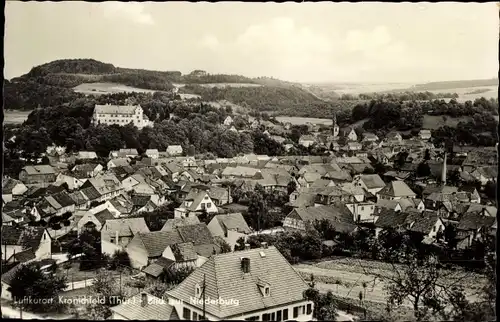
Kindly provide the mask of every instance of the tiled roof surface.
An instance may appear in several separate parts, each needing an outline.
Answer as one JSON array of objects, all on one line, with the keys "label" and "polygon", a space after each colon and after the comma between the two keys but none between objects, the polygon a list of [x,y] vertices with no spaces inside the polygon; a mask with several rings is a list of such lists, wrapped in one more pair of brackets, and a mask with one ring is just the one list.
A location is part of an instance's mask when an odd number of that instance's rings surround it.
[{"label": "tiled roof surface", "polygon": [[385,187],[386,185],[384,181],[382,179],[378,174],[366,174],[360,176],[360,181],[361,179],[368,189],[381,188]]},{"label": "tiled roof surface", "polygon": [[377,194],[384,195],[388,195],[394,197],[403,197],[414,196],[416,195],[408,186],[405,182],[401,181],[393,181],[388,184],[381,190]]},{"label": "tiled roof surface", "polygon": [[213,238],[208,228],[204,223],[194,225],[184,226],[177,227],[177,230],[182,238],[183,242],[191,242],[195,245],[212,244],[213,242]]},{"label": "tiled roof surface", "polygon": [[189,242],[185,243],[180,243],[172,245],[171,246],[172,251],[175,257],[176,262],[189,261],[195,260],[199,257],[198,256],[194,247],[193,243]]},{"label": "tiled roof surface", "polygon": [[[301,277],[278,251],[272,246],[266,249],[255,249],[222,254],[213,256],[204,264],[193,272],[180,284],[174,289],[166,293],[170,296],[183,301],[188,301],[195,296],[195,284],[202,285],[204,275],[206,279],[206,297],[214,299],[221,297],[225,299],[235,299],[239,301],[239,306],[209,303],[205,306],[207,312],[220,318],[228,318],[235,315],[281,305],[297,301],[303,300],[303,292],[309,287]],[[262,278],[270,285],[270,297],[263,297],[260,289],[257,285]],[[246,257],[250,259],[250,273],[244,274],[241,269],[241,257]],[[194,305],[202,309],[202,305],[196,304]],[[265,253],[265,257],[261,256],[260,252]]]},{"label": "tiled roof surface", "polygon": [[339,204],[340,205],[321,206],[315,207],[299,208],[295,208],[291,213],[295,212],[304,222],[314,223],[316,220],[320,221],[325,219],[330,221],[337,231],[353,231],[356,227],[354,223],[353,217],[351,213],[345,205]]},{"label": "tiled roof surface", "polygon": [[160,258],[145,268],[144,267],[143,272],[150,275],[154,277],[158,277],[163,273],[165,269],[168,269],[171,265],[175,263],[173,260],[167,259],[163,257],[160,257]]},{"label": "tiled roof surface", "polygon": [[108,220],[114,219],[114,215],[107,209],[105,209],[95,214],[94,215],[98,221],[102,224],[103,224]]},{"label": "tiled roof surface", "polygon": [[221,225],[223,227],[228,230],[233,230],[238,232],[247,234],[251,232],[250,228],[249,227],[242,214],[240,213],[229,213],[231,214],[217,215],[216,214],[215,218]]},{"label": "tiled roof surface", "polygon": [[490,216],[485,216],[480,213],[474,213],[465,213],[461,218],[457,227],[457,229],[462,230],[475,230],[481,228],[491,228],[495,222],[496,217]]},{"label": "tiled roof surface", "polygon": [[55,174],[55,171],[53,167],[49,165],[37,165],[33,166],[27,166],[23,168],[27,173],[29,175],[48,174]]},{"label": "tiled roof surface", "polygon": [[182,243],[183,241],[180,235],[177,231],[154,231],[156,232],[140,233],[136,236],[141,239],[149,257],[157,257],[161,256],[163,252],[167,247],[178,243]]},{"label": "tiled roof surface", "polygon": [[143,217],[138,218],[129,218],[115,219],[107,220],[105,225],[106,229],[101,230],[101,235],[103,233],[109,237],[115,237],[116,231],[118,231],[120,237],[130,237],[139,233],[148,233],[149,229]]},{"label": "tiled roof surface", "polygon": [[13,245],[19,245],[20,243],[20,239],[23,231],[22,229],[7,225],[2,225],[1,228],[1,234],[2,244]]},{"label": "tiled roof surface", "polygon": [[129,106],[107,105],[96,105],[94,111],[94,113],[101,114],[118,114],[131,115],[135,114],[136,109],[140,107],[141,106]]},{"label": "tiled roof surface", "polygon": [[183,226],[195,225],[200,223],[199,219],[195,216],[191,216],[193,217],[180,218],[168,219],[162,228],[161,231],[171,231],[178,227]]}]

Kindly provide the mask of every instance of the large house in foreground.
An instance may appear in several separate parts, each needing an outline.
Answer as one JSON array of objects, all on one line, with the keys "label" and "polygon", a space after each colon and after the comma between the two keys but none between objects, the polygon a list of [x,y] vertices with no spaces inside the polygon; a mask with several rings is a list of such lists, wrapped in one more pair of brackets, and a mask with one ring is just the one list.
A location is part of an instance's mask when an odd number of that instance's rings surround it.
[{"label": "large house in foreground", "polygon": [[[200,320],[204,309],[206,320],[212,321],[227,320],[270,321],[311,321],[314,307],[313,302],[304,299],[303,292],[308,288],[307,284],[276,248],[263,245],[263,248],[250,249],[211,256],[202,266],[198,268],[174,289],[166,292],[166,296],[170,305],[174,306],[181,320]],[[205,293],[202,293],[205,279]],[[205,307],[202,303],[205,298]]]},{"label": "large house in foreground", "polygon": [[140,105],[132,106],[133,105],[126,106],[122,106],[106,104],[107,105],[96,105],[94,111],[92,118],[93,125],[101,124],[105,124],[109,125],[116,124],[122,126],[132,123],[139,129],[151,125],[151,122],[147,116],[143,113],[143,109]]}]

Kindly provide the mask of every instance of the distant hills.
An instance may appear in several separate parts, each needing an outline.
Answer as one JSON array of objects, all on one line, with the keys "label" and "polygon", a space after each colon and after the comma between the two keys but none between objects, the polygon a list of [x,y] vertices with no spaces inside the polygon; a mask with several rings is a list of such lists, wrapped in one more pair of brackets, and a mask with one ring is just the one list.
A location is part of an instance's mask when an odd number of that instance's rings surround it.
[{"label": "distant hills", "polygon": [[432,82],[428,83],[415,85],[410,89],[417,91],[444,90],[448,90],[458,88],[483,87],[486,86],[499,86],[499,81],[496,77],[491,79],[468,80],[452,81]]}]

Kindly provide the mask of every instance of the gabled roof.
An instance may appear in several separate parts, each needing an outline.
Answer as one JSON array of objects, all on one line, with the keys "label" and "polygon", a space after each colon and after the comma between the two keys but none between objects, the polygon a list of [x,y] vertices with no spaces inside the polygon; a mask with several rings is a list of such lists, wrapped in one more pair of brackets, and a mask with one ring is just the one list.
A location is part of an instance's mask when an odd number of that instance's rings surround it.
[{"label": "gabled roof", "polygon": [[333,225],[337,231],[348,232],[352,232],[356,227],[354,223],[353,217],[351,213],[347,207],[343,203],[338,205],[321,206],[315,207],[300,208],[296,208],[289,214],[295,213],[305,222],[313,223],[317,220],[320,221],[325,219],[330,221]]},{"label": "gabled roof", "polygon": [[393,209],[382,208],[377,214],[378,218],[375,223],[375,227],[386,228],[397,228],[405,224],[408,213],[398,211],[394,211]]},{"label": "gabled roof", "polygon": [[370,189],[382,188],[386,186],[385,182],[382,179],[378,174],[364,174],[360,176],[360,180],[364,183],[367,188]]},{"label": "gabled roof", "polygon": [[134,238],[139,238],[142,242],[147,252],[148,257],[160,257],[167,247],[178,243],[182,243],[183,241],[180,235],[177,231],[156,231],[154,232],[140,233]]},{"label": "gabled roof", "polygon": [[496,220],[496,217],[484,215],[480,213],[470,212],[463,214],[461,218],[457,227],[458,230],[476,230],[480,228],[492,228]]},{"label": "gabled roof", "polygon": [[128,320],[159,320],[157,319],[166,320],[181,320],[174,306],[170,305],[165,301],[150,294],[146,294],[148,303],[144,306],[141,305],[142,293],[139,293],[133,297],[125,300],[124,302],[119,305],[110,308],[112,311]]},{"label": "gabled roof", "polygon": [[218,221],[221,226],[226,230],[231,230],[247,234],[251,233],[251,230],[241,213],[228,213],[230,214],[217,215],[213,218]]},{"label": "gabled roof", "polygon": [[101,197],[101,194],[95,188],[91,186],[92,187],[82,188],[80,191],[86,199],[87,200],[91,200],[89,201],[95,200]]},{"label": "gabled roof", "polygon": [[168,218],[161,230],[162,231],[171,231],[181,226],[186,226],[200,224],[198,217],[194,216],[190,217],[169,219]]},{"label": "gabled roof", "polygon": [[11,259],[15,262],[20,263],[24,263],[28,261],[30,261],[36,258],[36,256],[32,249],[30,248],[19,252],[15,253],[7,260],[10,261]]},{"label": "gabled roof", "polygon": [[1,232],[2,244],[11,245],[19,245],[20,243],[21,236],[23,231],[22,229],[7,225],[2,225],[1,228]]},{"label": "gabled roof", "polygon": [[142,270],[143,272],[152,276],[156,278],[160,276],[163,272],[175,263],[175,261],[162,257],[160,257],[154,262]]},{"label": "gabled roof", "polygon": [[6,180],[2,180],[2,194],[10,194],[17,184],[18,185],[24,185],[21,181],[11,178],[7,178]]},{"label": "gabled roof", "polygon": [[109,235],[107,237],[115,237],[116,232],[118,231],[119,237],[131,237],[139,233],[146,233],[150,231],[143,217],[138,218],[126,218],[106,220],[105,227],[101,230],[101,234]]},{"label": "gabled roof", "polygon": [[180,226],[176,229],[179,233],[181,237],[184,242],[192,242],[195,246],[205,244],[213,244],[213,238],[206,224],[200,222],[200,224],[185,226]]},{"label": "gabled roof", "polygon": [[115,218],[113,214],[107,209],[105,209],[95,214],[94,215],[98,221],[102,224],[103,224],[108,220],[110,220]]},{"label": "gabled roof", "polygon": [[[239,306],[210,303],[206,305],[206,312],[221,319],[228,319],[246,313],[303,300],[303,292],[309,287],[303,279],[274,247],[270,246],[266,249],[255,249],[222,254],[212,256],[200,267],[192,273],[174,289],[167,292],[168,296],[184,301],[188,301],[195,296],[195,285],[201,285],[204,275],[206,279],[206,297],[211,298],[231,298],[239,301]],[[257,284],[260,279],[264,279],[271,287],[269,297],[263,297]],[[243,274],[241,269],[241,257],[250,258],[250,273]],[[202,304],[192,304],[202,310]],[[261,256],[260,252],[265,253],[265,257]]]},{"label": "gabled roof", "polygon": [[416,196],[416,195],[408,186],[405,182],[401,181],[393,181],[389,183],[382,189],[377,193],[381,195],[386,195],[394,197],[403,197]]},{"label": "gabled roof", "polygon": [[9,270],[1,275],[1,281],[5,283],[6,285],[10,285],[14,279],[18,271],[22,268],[22,264],[19,264],[13,267]]},{"label": "gabled roof", "polygon": [[196,251],[192,242],[188,242],[186,243],[181,243],[175,244],[170,246],[174,255],[176,262],[189,261],[196,260],[198,257]]},{"label": "gabled roof", "polygon": [[26,171],[28,175],[48,174],[55,174],[55,171],[53,167],[49,165],[36,165],[32,166],[26,166],[22,169]]}]

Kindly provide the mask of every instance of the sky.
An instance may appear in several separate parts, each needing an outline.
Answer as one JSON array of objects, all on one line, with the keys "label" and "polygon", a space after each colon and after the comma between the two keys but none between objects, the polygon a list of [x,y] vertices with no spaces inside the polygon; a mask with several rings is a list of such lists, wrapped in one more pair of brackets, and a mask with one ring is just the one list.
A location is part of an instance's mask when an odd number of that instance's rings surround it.
[{"label": "sky", "polygon": [[295,82],[323,82],[420,83],[436,81],[494,78],[498,71],[499,10],[496,3],[373,3],[245,3],[241,2],[197,3],[182,2],[160,3],[115,2],[95,3],[70,1],[64,2],[7,2],[5,8],[4,76],[8,79],[27,73],[32,67],[58,59],[91,58],[120,67],[159,70],[175,70],[187,73],[198,68],[210,73],[238,74],[250,77],[267,76]]}]

